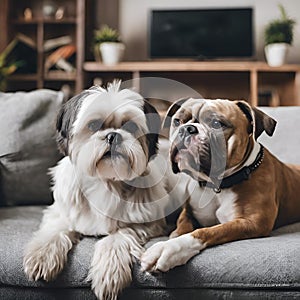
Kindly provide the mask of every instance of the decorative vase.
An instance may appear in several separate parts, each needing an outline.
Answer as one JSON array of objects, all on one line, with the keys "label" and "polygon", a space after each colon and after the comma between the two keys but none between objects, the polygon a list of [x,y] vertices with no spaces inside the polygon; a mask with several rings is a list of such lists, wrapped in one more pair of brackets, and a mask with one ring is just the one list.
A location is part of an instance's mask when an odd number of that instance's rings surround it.
[{"label": "decorative vase", "polygon": [[111,65],[115,65],[121,61],[123,57],[125,49],[125,45],[123,43],[111,42],[105,42],[100,44],[100,50],[103,64],[113,66]]},{"label": "decorative vase", "polygon": [[50,0],[47,0],[43,2],[43,13],[44,17],[53,17],[55,15],[56,9],[56,5],[54,1]]},{"label": "decorative vase", "polygon": [[286,43],[274,43],[265,46],[265,54],[268,65],[274,67],[278,67],[284,64],[285,64],[288,50],[290,45]]}]

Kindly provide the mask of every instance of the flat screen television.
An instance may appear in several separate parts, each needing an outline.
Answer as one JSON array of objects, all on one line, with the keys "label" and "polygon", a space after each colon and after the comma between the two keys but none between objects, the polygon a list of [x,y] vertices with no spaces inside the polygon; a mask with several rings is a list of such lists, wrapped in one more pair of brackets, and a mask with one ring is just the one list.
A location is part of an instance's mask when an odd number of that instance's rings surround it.
[{"label": "flat screen television", "polygon": [[230,8],[228,9],[164,10],[152,10],[150,13],[150,19],[149,50],[151,58],[192,58],[201,60],[217,58],[252,58],[254,54],[253,51],[253,8]]}]

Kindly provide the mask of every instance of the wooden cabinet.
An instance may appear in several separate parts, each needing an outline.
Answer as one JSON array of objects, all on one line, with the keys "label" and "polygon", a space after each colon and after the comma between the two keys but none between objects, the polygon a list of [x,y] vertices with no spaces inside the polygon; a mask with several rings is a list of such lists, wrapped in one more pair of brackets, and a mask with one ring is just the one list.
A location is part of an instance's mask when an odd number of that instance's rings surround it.
[{"label": "wooden cabinet", "polygon": [[[178,81],[190,87],[206,98],[245,99],[253,105],[268,105],[272,106],[283,105],[300,105],[300,65],[286,65],[276,68],[268,66],[265,62],[243,61],[238,62],[220,61],[209,61],[205,62],[187,61],[148,61],[146,62],[123,62],[115,66],[110,67],[96,62],[84,62],[84,69],[87,74],[86,86],[91,85],[95,76],[102,80],[104,84],[108,81],[116,77],[125,80],[133,79],[134,86],[143,93],[143,87],[141,87],[139,78],[148,77],[159,77],[166,78]],[[170,91],[170,98],[164,100],[172,100],[176,99],[176,95],[172,95],[172,91]]]},{"label": "wooden cabinet", "polygon": [[[82,88],[83,73],[82,68],[85,55],[84,54],[85,48],[84,44],[85,34],[85,11],[86,9],[85,0],[46,0],[42,1],[36,0],[23,1],[15,0],[3,0],[2,6],[6,11],[6,25],[4,38],[7,44],[20,33],[30,39],[33,43],[36,50],[36,67],[34,71],[27,72],[21,74],[15,73],[9,77],[7,90],[11,91],[22,90],[29,90],[39,88],[49,88],[59,90],[64,84],[68,84],[75,93],[79,92]],[[48,70],[45,66],[46,62],[54,51],[66,44],[76,46],[72,49],[76,49],[71,62],[67,61],[69,69],[65,67],[61,68],[54,65]],[[58,43],[56,40],[56,46],[49,50],[45,50],[45,42],[59,38],[65,37],[64,43]],[[25,56],[24,60],[28,59]]]},{"label": "wooden cabinet", "polygon": [[[114,0],[109,2],[96,0],[30,0],[26,1],[14,0],[0,0],[0,24],[1,28],[0,51],[19,33],[26,35],[34,42],[36,49],[36,71],[28,73],[16,74],[9,77],[8,86],[8,91],[27,90],[39,88],[49,88],[58,90],[65,84],[70,85],[74,93],[78,93],[84,88],[91,86],[96,78],[104,84],[116,78],[126,80],[133,79],[133,85],[143,93],[143,87],[140,78],[149,77],[159,77],[171,79],[185,84],[206,98],[244,99],[255,105],[300,105],[300,65],[285,65],[277,68],[269,67],[265,62],[247,61],[202,61],[168,60],[123,62],[115,66],[109,67],[97,62],[84,60],[92,60],[91,41],[93,37],[93,29],[100,26],[99,22],[108,22],[112,17],[108,10],[102,5],[106,4],[111,8],[112,3],[118,3]],[[75,71],[69,72],[45,68],[45,63],[54,50],[45,51],[45,42],[63,36],[70,36],[76,48],[76,55],[73,63]],[[181,96],[169,90],[168,100],[172,101]],[[56,13],[62,7],[64,16],[57,17]]]}]

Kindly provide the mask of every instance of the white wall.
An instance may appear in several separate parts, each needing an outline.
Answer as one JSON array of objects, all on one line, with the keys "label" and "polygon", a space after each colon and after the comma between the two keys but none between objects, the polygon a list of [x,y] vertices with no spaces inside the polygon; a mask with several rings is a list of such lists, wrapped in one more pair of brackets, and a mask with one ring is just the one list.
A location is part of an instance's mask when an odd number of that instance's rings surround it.
[{"label": "white wall", "polygon": [[126,59],[131,60],[147,60],[147,26],[149,11],[154,8],[158,9],[171,8],[198,8],[229,7],[254,7],[254,29],[256,52],[256,58],[259,60],[264,60],[264,34],[263,34],[265,25],[272,19],[279,17],[280,13],[277,5],[280,2],[285,7],[287,12],[290,17],[294,18],[297,22],[294,35],[294,42],[293,46],[290,50],[288,58],[288,63],[300,63],[300,0],[223,0],[119,0],[119,6],[120,12],[119,27],[123,41],[127,44]]}]

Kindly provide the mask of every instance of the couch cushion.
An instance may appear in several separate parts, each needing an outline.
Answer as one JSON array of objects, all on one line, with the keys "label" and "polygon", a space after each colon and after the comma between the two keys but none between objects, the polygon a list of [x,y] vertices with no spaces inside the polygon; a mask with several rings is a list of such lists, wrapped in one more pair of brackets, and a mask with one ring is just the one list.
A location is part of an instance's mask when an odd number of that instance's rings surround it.
[{"label": "couch cushion", "polygon": [[157,276],[146,274],[139,271],[136,274],[136,281],[139,286],[147,287],[154,286],[173,288],[179,287],[186,288],[220,288],[251,289],[258,288],[267,289],[271,288],[280,289],[300,289],[300,223],[284,227],[279,231],[274,231],[271,237],[243,240],[225,244],[206,249],[189,261],[185,266],[177,267],[165,274],[160,274]]},{"label": "couch cushion", "polygon": [[299,106],[295,107],[261,107],[259,108],[272,117],[277,121],[277,125],[274,133],[272,137],[267,136],[267,134],[263,133],[259,140],[263,145],[267,147],[270,151],[282,161],[287,163],[300,164],[300,153],[299,149],[300,143],[300,107]]},{"label": "couch cushion", "polygon": [[37,286],[44,287],[61,286],[59,287],[89,286],[85,279],[86,278],[91,257],[96,239],[94,238],[84,238],[79,244],[74,247],[69,256],[69,261],[59,279],[49,284],[42,281],[36,282],[31,282],[27,280],[23,271],[22,262],[23,251],[26,244],[38,228],[41,220],[44,207],[38,206],[21,206],[17,207],[12,207],[0,208],[0,285],[16,285],[24,287]]},{"label": "couch cushion", "polygon": [[60,157],[54,137],[55,133],[55,123],[57,113],[62,103],[63,97],[62,93],[49,90],[37,90],[30,92],[0,93],[0,138],[1,142],[0,147],[0,205],[37,204],[49,204],[52,200],[49,188],[49,177],[47,174],[49,167],[54,166]]},{"label": "couch cushion", "polygon": [[[272,237],[233,242],[207,249],[193,258],[184,266],[178,267],[165,274],[152,275],[147,273],[141,272],[138,264],[134,264],[134,281],[132,287],[139,288],[233,288],[251,289],[255,288],[300,289],[300,223],[283,227],[272,233]],[[22,268],[22,255],[24,246],[38,227],[42,214],[42,207],[30,207],[0,208],[0,286],[12,286],[52,288],[57,287],[85,287],[89,286],[86,280],[96,238],[84,238],[71,250],[66,267],[56,280],[50,283],[41,282],[29,282],[24,275]],[[151,241],[148,246],[155,242]]]}]

